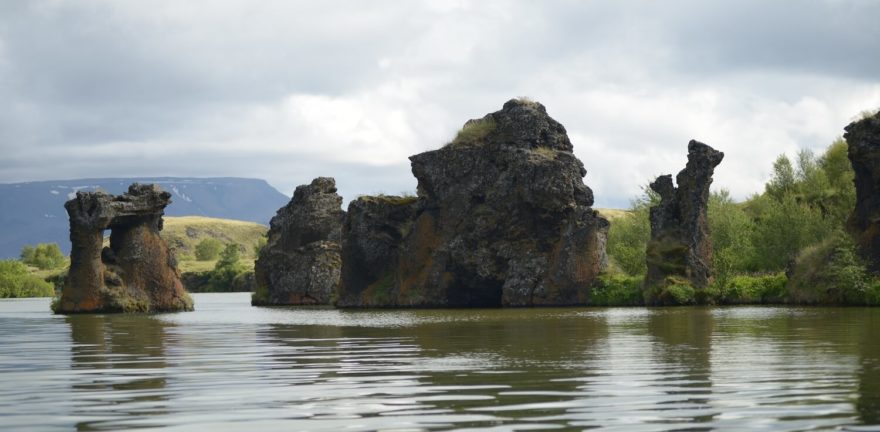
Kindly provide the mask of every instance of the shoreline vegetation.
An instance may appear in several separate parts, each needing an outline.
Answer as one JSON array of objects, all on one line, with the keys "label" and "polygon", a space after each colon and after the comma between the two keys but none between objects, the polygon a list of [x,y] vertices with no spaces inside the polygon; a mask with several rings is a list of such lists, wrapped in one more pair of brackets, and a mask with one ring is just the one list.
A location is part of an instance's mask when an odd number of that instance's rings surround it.
[{"label": "shoreline vegetation", "polygon": [[[604,306],[722,304],[880,305],[880,281],[864,259],[876,256],[864,248],[880,230],[848,223],[857,202],[854,152],[875,146],[880,116],[868,115],[846,127],[854,149],[841,136],[819,155],[803,149],[793,160],[783,154],[772,162],[772,176],[762,191],[736,203],[723,187],[710,193],[713,169],[723,158],[723,153],[693,139],[688,145],[688,163],[674,185],[671,174],[656,178],[624,213],[614,212],[606,218],[595,215],[592,190],[581,182],[584,172],[563,127],[538,103],[516,99],[507,102],[501,110],[465,123],[458,135],[448,145],[410,157],[419,195],[411,205],[397,206],[363,196],[351,203],[343,219],[325,216],[339,210],[334,187],[322,191],[313,184],[296,188],[312,201],[293,199],[287,206],[296,217],[273,220],[268,249],[281,258],[257,274],[258,289],[252,304],[291,305],[330,304],[345,308],[394,307],[500,307],[594,305]],[[862,150],[867,179],[859,183],[860,216],[873,224],[871,201],[862,197],[877,194],[876,184],[863,187],[876,163],[868,150]],[[332,248],[313,247],[319,242],[341,245],[341,255]],[[285,244],[277,239],[306,237],[307,241]],[[341,260],[341,278],[337,289],[333,285]],[[317,259],[318,251],[335,259]],[[861,235],[858,248],[850,235]],[[299,259],[285,258],[309,251]],[[325,219],[337,225],[317,224]]]},{"label": "shoreline vegetation", "polygon": [[[880,279],[869,272],[867,264],[859,255],[854,241],[846,229],[847,220],[855,205],[856,195],[853,170],[847,156],[847,142],[839,137],[819,156],[808,150],[801,150],[794,161],[781,154],[772,164],[773,173],[762,193],[753,195],[742,202],[735,202],[726,189],[720,188],[711,193],[708,209],[708,220],[713,251],[714,280],[706,290],[709,304],[728,305],[836,305],[867,306],[880,305]],[[600,276],[594,295],[594,303],[606,305],[644,305],[652,299],[641,296],[646,266],[646,246],[650,236],[649,209],[659,201],[657,194],[645,185],[641,195],[633,200],[627,213],[612,215],[607,247],[610,263],[608,270]],[[675,296],[679,304],[695,304],[694,291],[685,281],[678,281]]]}]

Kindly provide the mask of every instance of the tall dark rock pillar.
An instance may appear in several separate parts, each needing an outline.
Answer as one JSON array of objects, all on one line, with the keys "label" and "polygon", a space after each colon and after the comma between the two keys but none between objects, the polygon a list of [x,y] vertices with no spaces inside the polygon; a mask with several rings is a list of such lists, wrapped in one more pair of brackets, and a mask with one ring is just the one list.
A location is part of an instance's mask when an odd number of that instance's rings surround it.
[{"label": "tall dark rock pillar", "polygon": [[271,219],[267,242],[255,264],[256,292],[252,299],[253,305],[331,305],[338,289],[341,268],[340,245],[340,235],[344,214],[341,208],[342,198],[338,195],[334,178],[320,177],[313,180],[311,184],[298,186],[291,201]]},{"label": "tall dark rock pillar", "polygon": [[848,228],[855,238],[861,254],[868,262],[870,270],[876,274],[880,273],[880,111],[874,115],[854,122],[845,127],[844,137],[848,145],[848,156],[855,172],[856,206],[848,221]]},{"label": "tall dark rock pillar", "polygon": [[99,311],[105,306],[102,292],[105,288],[104,282],[105,266],[102,260],[103,233],[112,219],[105,207],[112,197],[101,192],[85,193],[78,192],[75,198],[67,202],[65,206],[70,218],[71,264],[56,313]]},{"label": "tall dark rock pillar", "polygon": [[695,290],[695,300],[701,303],[706,302],[705,289],[712,282],[712,251],[707,216],[709,193],[714,168],[722,161],[725,154],[693,139],[688,146],[688,161],[686,167],[676,177],[678,188],[673,183],[671,175],[660,176],[649,186],[660,195],[660,203],[650,209],[651,237],[647,249],[646,301],[650,304],[674,304],[691,302],[689,293],[681,292],[690,289]]}]

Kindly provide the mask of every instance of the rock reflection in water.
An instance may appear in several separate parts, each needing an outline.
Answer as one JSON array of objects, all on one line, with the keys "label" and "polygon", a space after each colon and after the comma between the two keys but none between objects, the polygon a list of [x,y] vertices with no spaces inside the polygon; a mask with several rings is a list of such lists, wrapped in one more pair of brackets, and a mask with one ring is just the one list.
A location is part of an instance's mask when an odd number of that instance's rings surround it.
[{"label": "rock reflection in water", "polygon": [[707,308],[569,308],[489,310],[404,310],[343,311],[327,309],[249,307],[246,294],[199,294],[199,310],[186,314],[60,317],[46,314],[47,301],[0,302],[0,409],[4,430],[125,430],[145,427],[178,430],[308,430],[337,431],[482,429],[503,430],[544,429],[579,430],[599,427],[615,430],[828,430],[878,424],[880,417],[880,350],[875,342],[880,331],[880,309],[759,307]]},{"label": "rock reflection in water", "polygon": [[880,344],[876,335],[880,329],[880,311],[872,309],[868,318],[854,325],[861,330],[859,340],[860,354],[858,396],[857,409],[862,422],[866,424],[880,424]]},{"label": "rock reflection in water", "polygon": [[105,422],[124,416],[147,416],[167,414],[166,382],[167,366],[164,344],[166,335],[164,329],[167,324],[153,317],[137,315],[75,315],[64,317],[71,330],[71,366],[77,378],[72,385],[75,401],[72,416],[83,419],[76,424],[77,430],[85,431],[105,429]]},{"label": "rock reflection in water", "polygon": [[712,344],[715,322],[711,309],[701,308],[674,308],[666,310],[655,310],[648,319],[647,326],[656,342],[653,346],[654,350],[655,367],[665,372],[658,379],[659,385],[668,397],[658,403],[658,410],[675,410],[675,423],[704,423],[710,421],[719,414],[719,409],[711,406],[712,382],[712,367],[711,362]]}]

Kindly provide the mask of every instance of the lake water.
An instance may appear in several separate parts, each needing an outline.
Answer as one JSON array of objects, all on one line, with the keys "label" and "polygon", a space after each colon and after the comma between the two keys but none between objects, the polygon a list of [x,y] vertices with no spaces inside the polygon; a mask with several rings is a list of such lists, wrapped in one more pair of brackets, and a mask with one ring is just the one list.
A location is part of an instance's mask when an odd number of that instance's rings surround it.
[{"label": "lake water", "polygon": [[577,430],[599,427],[609,430],[879,430],[866,425],[880,425],[880,309],[751,307],[725,308],[581,308],[547,309],[375,311],[250,307],[248,294],[194,294],[197,311],[189,313],[144,315],[52,316],[47,299],[0,300],[0,428],[4,430],[113,430],[143,428],[222,431],[379,430]]}]

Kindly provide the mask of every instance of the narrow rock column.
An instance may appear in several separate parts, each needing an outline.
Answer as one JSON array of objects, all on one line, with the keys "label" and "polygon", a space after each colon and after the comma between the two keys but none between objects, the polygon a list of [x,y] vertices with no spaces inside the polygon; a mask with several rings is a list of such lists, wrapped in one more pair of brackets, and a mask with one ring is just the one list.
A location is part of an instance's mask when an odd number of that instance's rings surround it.
[{"label": "narrow rock column", "polygon": [[76,197],[64,204],[70,218],[71,265],[59,305],[58,311],[67,312],[85,312],[101,310],[104,306],[104,300],[101,292],[104,287],[104,275],[105,267],[101,259],[103,243],[103,232],[111,219],[105,206],[111,197],[100,192],[90,193],[77,192]]},{"label": "narrow rock column", "polygon": [[673,183],[671,175],[660,176],[649,186],[660,195],[660,203],[650,209],[651,238],[647,246],[646,302],[650,304],[677,304],[694,302],[703,303],[708,301],[705,291],[712,281],[712,251],[707,215],[710,187],[715,167],[722,161],[724,154],[703,143],[693,140],[688,144],[688,161],[686,167],[676,177],[678,188]]}]

